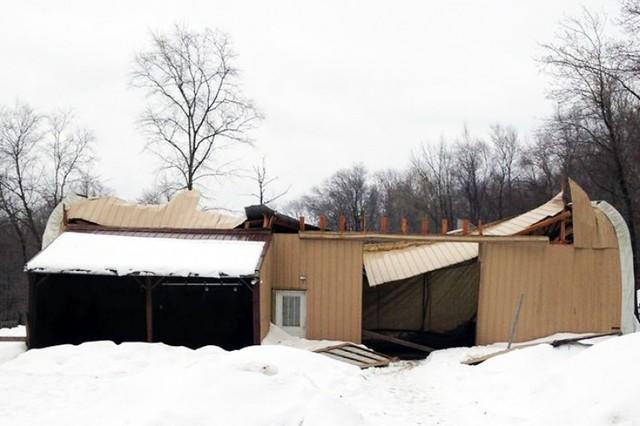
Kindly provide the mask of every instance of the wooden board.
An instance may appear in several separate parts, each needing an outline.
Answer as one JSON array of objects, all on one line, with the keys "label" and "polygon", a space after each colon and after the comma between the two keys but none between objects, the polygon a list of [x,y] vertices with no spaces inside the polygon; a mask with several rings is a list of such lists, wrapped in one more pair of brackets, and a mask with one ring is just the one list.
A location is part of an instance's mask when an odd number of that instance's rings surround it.
[{"label": "wooden board", "polygon": [[373,367],[379,367],[386,366],[391,362],[396,360],[396,359],[374,351],[365,347],[359,346],[352,343],[345,343],[320,349],[313,351],[336,360],[357,366],[362,369]]},{"label": "wooden board", "polygon": [[558,347],[566,344],[575,343],[582,343],[582,341],[601,337],[619,335],[619,332],[615,332],[611,333],[597,333],[585,336],[585,335],[570,338],[553,340],[554,341],[535,342],[537,343],[524,344],[507,349],[502,350],[481,356],[468,359],[462,362],[462,364],[471,365],[477,365],[487,360],[503,354],[511,352],[516,350],[539,345],[544,344],[549,344],[554,347]]}]

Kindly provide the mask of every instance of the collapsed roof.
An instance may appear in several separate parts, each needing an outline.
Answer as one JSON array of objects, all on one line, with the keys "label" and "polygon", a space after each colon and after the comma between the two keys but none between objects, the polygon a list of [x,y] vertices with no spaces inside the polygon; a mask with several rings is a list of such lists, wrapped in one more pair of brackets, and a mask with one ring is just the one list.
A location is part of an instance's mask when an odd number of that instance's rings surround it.
[{"label": "collapsed roof", "polygon": [[[437,243],[402,246],[387,244],[368,245],[364,254],[364,265],[370,287],[387,282],[395,281],[419,275],[478,257],[478,243],[447,242],[437,242]],[[510,219],[484,227],[483,235],[500,236],[515,235],[540,221],[558,214],[565,208],[562,191],[546,203],[532,210]]]}]

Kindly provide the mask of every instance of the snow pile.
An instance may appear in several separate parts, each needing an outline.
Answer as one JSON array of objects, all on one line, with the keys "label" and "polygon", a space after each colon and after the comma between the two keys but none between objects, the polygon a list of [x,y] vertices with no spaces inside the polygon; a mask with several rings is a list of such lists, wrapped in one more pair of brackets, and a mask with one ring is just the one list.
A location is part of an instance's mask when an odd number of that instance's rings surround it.
[{"label": "snow pile", "polygon": [[290,335],[284,330],[271,322],[268,334],[264,338],[262,341],[262,345],[279,345],[312,351],[344,343],[343,341],[321,340],[311,340]]},{"label": "snow pile", "polygon": [[0,336],[7,337],[7,336],[12,337],[25,337],[26,335],[26,327],[23,325],[18,325],[18,326],[10,328],[0,328]]},{"label": "snow pile", "polygon": [[640,364],[636,359],[640,351],[640,333],[598,341],[594,346],[568,345],[555,348],[548,344],[527,347],[492,358],[477,366],[461,365],[462,360],[501,349],[503,345],[443,350],[435,352],[425,361],[395,363],[387,368],[362,370],[311,352],[284,346],[261,345],[230,352],[211,346],[195,350],[158,344],[94,342],[76,346],[67,345],[26,352],[0,366],[0,405],[2,424],[19,425],[45,424],[52,425],[84,424],[103,425],[199,425],[210,424],[233,425],[387,425],[391,424],[490,425],[573,425],[640,424],[640,411],[636,391],[640,386]]},{"label": "snow pile", "polygon": [[73,232],[65,232],[25,265],[27,271],[56,273],[65,271],[79,273],[116,275],[139,274],[150,274],[162,276],[192,276],[215,277],[225,275],[234,277],[254,274],[264,246],[263,241],[245,241],[202,239],[185,239],[162,237],[145,237]]},{"label": "snow pile", "polygon": [[363,386],[359,368],[335,362],[321,355],[286,347],[272,346],[256,346],[229,353],[215,346],[194,350],[162,344],[94,342],[76,346],[66,345],[30,351],[0,365],[0,395],[11,396],[0,399],[0,414],[3,424],[12,425],[83,425],[199,425],[210,424],[233,425],[289,425],[360,424],[361,416],[341,399],[341,393]]},{"label": "snow pile", "polygon": [[[14,358],[26,350],[26,344],[22,342],[0,342],[0,364]],[[21,325],[11,328],[0,328],[0,336],[5,337],[26,337],[26,326]]]}]

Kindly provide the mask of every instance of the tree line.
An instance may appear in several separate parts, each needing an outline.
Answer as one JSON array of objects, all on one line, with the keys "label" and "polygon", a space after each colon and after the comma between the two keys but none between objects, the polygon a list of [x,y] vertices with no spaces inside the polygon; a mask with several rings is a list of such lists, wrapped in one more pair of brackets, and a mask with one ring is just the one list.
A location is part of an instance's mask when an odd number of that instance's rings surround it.
[{"label": "tree line", "polygon": [[[541,45],[540,66],[552,79],[549,95],[555,106],[554,113],[528,138],[509,125],[495,123],[483,137],[464,127],[458,137],[424,144],[411,153],[407,167],[370,171],[362,163],[339,171],[286,207],[290,213],[313,219],[326,214],[330,226],[336,226],[339,215],[346,215],[348,228],[358,230],[364,223],[373,224],[386,215],[392,230],[398,230],[401,216],[409,219],[410,231],[416,231],[421,218],[427,217],[435,228],[444,217],[453,227],[460,218],[487,222],[514,215],[543,203],[559,191],[561,182],[568,176],[578,181],[593,198],[606,199],[619,209],[628,222],[635,249],[640,228],[640,174],[637,167],[640,159],[640,0],[622,0],[620,16],[612,19],[585,10],[581,16],[563,20],[554,39]],[[171,32],[151,34],[150,44],[135,56],[131,73],[131,86],[146,93],[147,104],[138,121],[149,151],[158,157],[159,167],[155,184],[141,194],[139,202],[163,202],[179,189],[198,189],[206,193],[213,180],[223,178],[234,171],[234,165],[224,162],[223,152],[239,144],[253,144],[248,134],[262,116],[251,100],[244,95],[228,35],[208,29],[199,33],[177,25]],[[26,288],[23,264],[41,248],[43,229],[52,210],[69,194],[96,196],[111,193],[96,173],[95,137],[67,111],[42,112],[25,103],[0,107],[0,323],[25,320]],[[259,202],[272,203],[284,195],[273,188],[274,178],[268,174],[264,162],[254,168],[255,196]],[[640,276],[636,259],[636,277]]]},{"label": "tree line", "polygon": [[[555,195],[568,176],[578,181],[594,199],[607,200],[619,210],[627,221],[635,254],[637,253],[640,217],[640,0],[621,1],[622,12],[618,18],[612,19],[584,10],[581,16],[565,19],[560,25],[555,40],[541,45],[542,55],[537,59],[542,69],[552,77],[549,98],[554,102],[555,110],[526,142],[513,127],[497,124],[492,126],[487,137],[474,136],[466,127],[455,140],[443,140],[436,144],[425,144],[411,156],[410,166],[400,169],[391,169],[371,172],[361,163],[337,172],[288,206],[290,213],[316,219],[322,214],[327,217],[330,226],[337,227],[338,216],[345,215],[349,229],[360,230],[363,223],[376,224],[381,216],[387,216],[392,230],[399,230],[401,217],[407,217],[412,231],[418,231],[421,217],[427,217],[435,227],[443,217],[454,227],[457,219],[468,218],[474,223],[508,217],[535,207]],[[634,258],[636,283],[640,282],[639,258]]]}]

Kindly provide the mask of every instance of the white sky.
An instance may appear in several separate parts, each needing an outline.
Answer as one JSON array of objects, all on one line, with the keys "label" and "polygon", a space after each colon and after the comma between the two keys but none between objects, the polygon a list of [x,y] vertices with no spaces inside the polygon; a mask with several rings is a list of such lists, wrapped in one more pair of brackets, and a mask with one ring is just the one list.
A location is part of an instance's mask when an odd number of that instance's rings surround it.
[{"label": "white sky", "polygon": [[[101,175],[120,197],[134,199],[152,183],[157,161],[143,149],[144,139],[135,122],[144,106],[143,94],[127,86],[134,53],[148,45],[148,31],[168,29],[177,21],[195,29],[217,27],[231,35],[243,75],[244,92],[252,98],[266,117],[253,133],[256,148],[241,148],[231,153],[249,167],[265,154],[271,173],[280,177],[280,188],[293,185],[287,199],[294,198],[338,169],[361,161],[372,170],[405,167],[412,151],[422,143],[459,135],[465,122],[475,134],[484,134],[492,123],[512,124],[527,138],[553,106],[545,97],[546,79],[533,59],[541,53],[538,43],[551,40],[559,20],[585,7],[614,16],[618,10],[617,0],[456,1],[383,2],[379,1],[212,1],[24,1],[4,3],[0,15],[0,104],[13,104],[18,97],[43,111],[59,108],[73,108],[79,121],[96,133]],[[253,202],[250,182],[236,179],[209,188],[217,206],[236,209]]]}]

